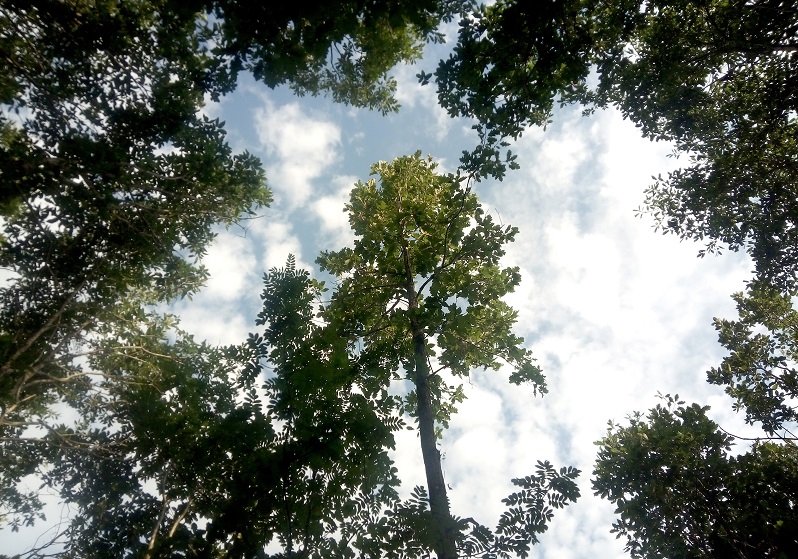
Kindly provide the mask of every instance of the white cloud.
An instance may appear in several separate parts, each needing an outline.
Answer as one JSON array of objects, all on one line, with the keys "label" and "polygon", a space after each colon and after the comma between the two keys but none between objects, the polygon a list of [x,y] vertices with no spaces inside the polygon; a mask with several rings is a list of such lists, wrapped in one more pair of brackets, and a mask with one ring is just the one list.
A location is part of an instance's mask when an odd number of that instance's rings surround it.
[{"label": "white cloud", "polygon": [[397,82],[396,98],[402,107],[403,112],[415,109],[423,111],[425,129],[429,130],[437,142],[443,142],[452,131],[463,127],[460,135],[474,135],[469,126],[462,126],[462,121],[454,121],[438,103],[436,88],[432,83],[424,86],[420,85],[416,76],[421,67],[404,65],[397,68],[395,75]]},{"label": "white cloud", "polygon": [[301,243],[297,237],[293,232],[293,226],[289,223],[279,220],[273,220],[266,223],[262,230],[262,236],[265,252],[263,256],[263,269],[268,270],[274,267],[280,268],[284,266],[289,255],[295,255],[297,262],[297,267],[313,270],[311,265],[303,261]]},{"label": "white cloud", "polygon": [[344,210],[344,206],[349,200],[350,193],[358,179],[351,175],[335,177],[332,181],[333,192],[327,195],[322,196],[313,201],[310,205],[311,210],[319,221],[321,227],[319,243],[321,249],[337,250],[344,246],[351,246],[354,238],[348,219],[348,214]]},{"label": "white cloud", "polygon": [[[213,344],[235,344],[244,341],[254,325],[254,317],[257,312],[257,298],[259,291],[258,269],[252,239],[240,234],[240,229],[233,228],[229,230],[221,231],[209,248],[203,262],[209,273],[209,278],[204,288],[189,301],[182,301],[174,308],[181,319],[181,327],[193,335],[199,340],[206,340]],[[245,308],[249,312],[241,312]]]},{"label": "white cloud", "polygon": [[237,234],[230,230],[219,235],[208,251],[202,263],[209,269],[210,277],[202,293],[210,301],[229,302],[245,296],[251,287],[251,278],[256,272],[256,263],[253,250],[252,242],[245,237]]},{"label": "white cloud", "polygon": [[292,209],[304,204],[312,193],[312,182],[323,174],[338,158],[338,149],[341,142],[340,127],[328,120],[307,115],[296,102],[277,107],[267,99],[263,99],[263,106],[255,110],[255,124],[259,140],[268,157],[269,183],[276,193],[277,203]]}]

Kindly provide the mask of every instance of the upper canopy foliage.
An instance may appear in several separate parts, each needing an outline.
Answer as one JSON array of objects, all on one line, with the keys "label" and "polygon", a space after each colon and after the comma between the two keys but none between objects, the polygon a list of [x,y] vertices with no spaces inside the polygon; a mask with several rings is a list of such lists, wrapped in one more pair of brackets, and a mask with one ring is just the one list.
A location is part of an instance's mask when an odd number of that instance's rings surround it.
[{"label": "upper canopy foliage", "polygon": [[611,425],[605,437],[598,442],[600,448],[594,472],[593,488],[596,494],[615,503],[619,519],[614,523],[613,531],[626,538],[626,550],[636,559],[679,557],[702,559],[738,557],[742,559],[793,557],[798,550],[798,515],[795,508],[798,456],[795,445],[757,442],[750,451],[736,456],[730,454],[733,438],[707,417],[707,408],[694,404],[687,406],[676,398],[667,397],[666,405],[658,405],[644,417],[638,413],[631,416],[627,426]]},{"label": "upper canopy foliage", "polygon": [[448,559],[465,553],[485,557],[527,556],[539,533],[545,531],[554,511],[576,500],[580,494],[574,480],[580,472],[574,468],[554,469],[548,462],[539,464],[538,474],[513,481],[521,489],[504,500],[508,508],[494,532],[474,522],[451,515],[436,439],[440,438],[464,393],[458,381],[476,368],[509,369],[509,381],[515,384],[530,383],[534,392],[546,393],[544,378],[521,339],[511,331],[518,314],[502,300],[521,280],[517,269],[500,267],[505,244],[512,241],[518,229],[496,223],[482,208],[475,194],[458,177],[437,175],[432,158],[424,159],[419,153],[372,165],[372,174],[379,178],[356,184],[346,208],[355,238],[353,247],[321,254],[317,262],[337,278],[335,293],[322,315],[333,331],[349,343],[356,354],[365,395],[394,386],[407,393],[401,406],[418,424],[429,498],[430,516],[421,547],[433,550],[439,559]]},{"label": "upper canopy foliage", "polygon": [[[39,517],[38,495],[19,491],[19,482],[34,473],[75,507],[63,557],[261,556],[265,545],[276,539],[287,556],[319,557],[451,555],[526,556],[556,509],[577,498],[576,470],[540,463],[535,475],[518,479],[495,532],[449,514],[442,476],[400,503],[388,451],[407,411],[421,426],[426,465],[435,462],[435,442],[463,395],[457,382],[474,367],[511,368],[510,380],[546,392],[542,374],[512,329],[516,313],[500,299],[519,283],[518,270],[499,266],[504,246],[517,231],[495,223],[458,179],[436,175],[433,163],[416,155],[373,167],[380,180],[357,184],[347,207],[357,240],[353,248],[323,254],[318,262],[340,280],[331,303],[320,312],[314,305],[321,287],[292,265],[267,273],[261,333],[226,351],[198,344],[142,307],[195,293],[206,276],[199,262],[218,224],[230,225],[271,201],[259,160],[227,146],[223,124],[199,114],[204,100],[231,92],[242,70],[271,87],[286,84],[300,95],[328,93],[337,101],[387,112],[398,109],[390,67],[419,58],[424,42],[441,40],[436,26],[464,10],[455,52],[435,70],[440,104],[452,115],[476,118],[481,145],[462,159],[471,177],[501,176],[516,160],[500,152],[529,125],[547,124],[555,102],[618,107],[650,138],[672,140],[691,164],[659,180],[648,190],[647,209],[667,231],[752,253],[762,282],[739,300],[740,321],[717,321],[722,343],[733,352],[709,379],[726,386],[748,418],[775,434],[795,419],[795,317],[790,298],[798,270],[796,141],[798,101],[798,9],[780,0],[557,1],[540,4],[501,0],[485,7],[459,0],[311,0],[277,3],[235,0],[6,0],[0,6],[0,264],[11,277],[0,291],[0,491],[5,518],[13,527]],[[795,446],[762,443],[738,458],[727,456],[729,440],[706,418],[704,409],[676,404],[609,432],[602,445],[595,489],[621,506],[620,531],[630,534],[633,554],[774,556],[793,553]],[[53,412],[56,401],[78,412],[71,420]],[[399,399],[389,388],[406,380],[412,384]]]},{"label": "upper canopy foliage", "polygon": [[4,218],[0,249],[0,264],[11,272],[11,280],[0,291],[0,376],[2,421],[10,421],[22,403],[65,385],[52,362],[72,344],[109,317],[106,310],[133,288],[150,303],[191,294],[201,285],[206,272],[196,263],[213,237],[214,225],[228,225],[271,201],[259,160],[248,154],[234,154],[226,143],[223,124],[198,114],[206,95],[215,98],[232,90],[240,70],[248,70],[272,87],[287,82],[300,93],[330,92],[336,100],[387,111],[396,109],[387,72],[397,61],[418,58],[423,41],[437,40],[436,25],[450,16],[455,4],[419,0],[392,4],[359,2],[291,2],[280,6],[255,2],[143,0],[117,1],[11,1],[0,6],[0,209]]},{"label": "upper canopy foliage", "polygon": [[708,372],[708,382],[724,386],[727,393],[735,399],[735,410],[744,411],[746,422],[760,425],[770,435],[792,431],[798,422],[798,314],[792,302],[794,294],[785,294],[763,284],[751,284],[747,293],[738,293],[733,296],[737,304],[739,316],[738,320],[716,319],[715,326],[719,334],[719,342],[730,352],[721,364]]},{"label": "upper canopy foliage", "polygon": [[669,556],[705,558],[786,558],[798,554],[798,516],[795,505],[798,482],[798,453],[795,430],[798,414],[796,360],[798,353],[798,318],[790,296],[762,283],[752,283],[746,293],[735,293],[739,317],[733,320],[715,319],[720,343],[730,354],[708,372],[708,382],[722,386],[735,401],[734,408],[745,413],[746,423],[761,426],[766,435],[737,456],[732,451],[736,438],[707,417],[708,408],[666,397],[666,403],[649,411],[647,415],[633,414],[627,426],[611,425],[605,437],[600,441],[593,485],[596,493],[616,504],[620,518],[613,526],[619,537],[627,536],[627,548],[636,559]]},{"label": "upper canopy foliage", "polygon": [[504,253],[504,245],[514,238],[518,228],[498,224],[483,210],[474,194],[453,177],[437,175],[431,159],[422,159],[418,152],[413,156],[375,164],[371,171],[381,179],[357,183],[346,206],[356,238],[354,247],[322,254],[318,260],[320,267],[340,278],[331,310],[353,336],[365,338],[366,350],[380,356],[388,372],[409,363],[413,354],[413,332],[423,332],[430,342],[429,351],[441,368],[459,377],[466,376],[472,368],[499,368],[504,362],[519,370],[510,378],[516,382],[531,381],[538,391],[545,392],[544,379],[521,345],[523,340],[510,332],[518,314],[500,299],[520,282],[517,268],[501,268],[499,262]]},{"label": "upper canopy foliage", "polygon": [[[798,11],[792,3],[780,0],[744,1],[640,0],[614,1],[562,0],[533,5],[519,0],[500,0],[490,5],[476,7],[461,20],[459,37],[452,56],[441,62],[435,72],[439,101],[451,115],[475,117],[482,144],[473,152],[463,154],[464,167],[477,175],[502,177],[507,166],[515,166],[513,155],[501,160],[504,138],[517,138],[529,125],[544,125],[549,121],[554,103],[583,102],[589,110],[596,106],[615,105],[650,138],[669,140],[690,159],[688,166],[658,180],[649,190],[646,205],[660,227],[683,237],[707,241],[708,250],[746,248],[756,262],[758,275],[778,287],[793,285],[798,273],[798,236],[794,222],[796,193],[796,136],[798,132]],[[421,73],[420,78],[426,82],[432,75]]]}]

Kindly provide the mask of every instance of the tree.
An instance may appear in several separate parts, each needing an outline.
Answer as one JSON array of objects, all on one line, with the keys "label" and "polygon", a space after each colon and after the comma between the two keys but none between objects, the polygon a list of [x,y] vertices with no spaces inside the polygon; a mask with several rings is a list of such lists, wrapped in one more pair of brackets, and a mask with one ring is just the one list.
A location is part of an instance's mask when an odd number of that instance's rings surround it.
[{"label": "tree", "polygon": [[[501,300],[521,280],[517,269],[499,267],[504,244],[514,239],[517,229],[498,225],[481,208],[475,195],[456,178],[436,175],[434,162],[416,155],[374,165],[371,172],[380,178],[355,185],[346,208],[356,240],[352,248],[322,253],[317,262],[338,279],[332,299],[322,316],[357,350],[360,380],[366,394],[384,391],[394,382],[404,380],[412,387],[403,400],[403,408],[418,424],[431,513],[428,544],[440,559],[458,557],[459,533],[468,523],[451,516],[437,442],[464,393],[457,381],[474,368],[511,368],[510,381],[516,384],[530,382],[534,392],[546,393],[544,378],[520,339],[511,332],[517,313]],[[545,527],[530,531],[522,529],[535,524],[531,519],[550,518],[549,505],[558,508],[579,496],[573,480],[579,471],[565,467],[558,473],[549,466],[540,478],[527,477],[525,491],[508,500],[517,523],[500,524],[500,536],[480,543],[504,556],[510,549],[526,556],[528,546]],[[532,499],[539,483],[552,493],[547,501]]]},{"label": "tree", "polygon": [[[594,10],[581,0],[552,1],[534,5],[520,1],[500,0],[489,5],[472,2],[470,10],[461,17],[457,42],[450,57],[440,61],[434,73],[440,105],[453,117],[461,116],[475,119],[480,145],[471,152],[464,151],[461,163],[466,171],[478,177],[493,176],[502,179],[508,167],[514,170],[518,165],[515,157],[509,150],[502,161],[502,151],[508,146],[507,139],[517,139],[528,126],[540,126],[549,122],[556,98],[560,97],[563,102],[574,101],[587,91],[584,84],[592,63],[593,36],[585,21]],[[421,72],[419,79],[426,83],[433,75]]]},{"label": "tree", "polygon": [[387,450],[394,448],[393,432],[404,426],[386,390],[370,391],[358,374],[358,364],[352,360],[346,339],[337,336],[318,321],[318,301],[323,289],[322,283],[312,280],[308,271],[296,270],[294,258],[290,256],[285,268],[272,270],[264,276],[263,309],[256,322],[265,326],[264,333],[251,335],[248,341],[249,359],[242,379],[254,383],[266,377],[263,389],[268,398],[267,415],[279,429],[276,437],[278,466],[273,472],[279,484],[275,531],[286,557],[354,557],[357,549],[362,556],[382,556],[382,542],[374,536],[384,508],[397,501],[396,487],[399,483]]},{"label": "tree", "polygon": [[[12,488],[27,475],[36,474],[42,485],[54,490],[72,511],[63,528],[53,535],[54,541],[29,556],[50,555],[54,550],[61,557],[163,557],[179,551],[194,556],[213,556],[212,549],[226,549],[231,557],[243,545],[233,529],[213,530],[224,521],[226,510],[246,510],[247,501],[240,494],[250,495],[262,478],[247,480],[250,486],[242,486],[242,466],[268,463],[264,456],[275,434],[269,422],[255,406],[238,403],[239,387],[230,380],[238,362],[223,350],[197,343],[177,329],[173,318],[144,312],[136,300],[117,307],[118,317],[102,326],[95,340],[84,343],[83,353],[87,363],[79,370],[82,390],[68,401],[77,413],[65,414],[46,409],[4,429],[3,445],[22,452],[3,454],[0,463],[2,486]],[[26,511],[3,511],[15,517],[10,521],[30,524],[36,512],[34,500]],[[216,521],[200,528],[196,524],[209,518]],[[257,528],[257,516],[250,521]]]},{"label": "tree", "polygon": [[[689,165],[657,180],[648,190],[644,211],[652,214],[659,228],[683,237],[707,241],[707,251],[745,248],[755,260],[758,275],[777,287],[789,287],[796,280],[795,183],[795,167],[798,97],[796,83],[798,12],[793,5],[777,0],[723,2],[682,0],[607,2],[560,0],[533,7],[516,0],[505,0],[475,8],[461,20],[458,41],[452,55],[439,63],[435,76],[440,103],[451,115],[475,118],[482,144],[462,159],[464,167],[475,174],[500,177],[516,164],[512,154],[501,160],[506,138],[517,138],[529,125],[544,125],[549,121],[554,103],[584,102],[588,112],[597,106],[615,105],[650,138],[674,141],[677,151],[688,158]],[[422,72],[419,76],[425,83],[433,76]],[[595,68],[598,84],[589,75]]]},{"label": "tree", "polygon": [[0,358],[0,423],[7,425],[20,421],[26,405],[47,405],[50,397],[59,398],[77,376],[69,361],[70,347],[113,316],[113,306],[132,289],[144,294],[146,304],[194,293],[205,277],[197,261],[214,235],[213,226],[232,223],[270,201],[260,163],[249,154],[234,154],[225,141],[222,123],[197,115],[205,90],[202,77],[208,58],[200,51],[197,37],[185,33],[187,22],[179,22],[158,10],[163,6],[147,3],[70,4],[41,2],[4,4],[0,15],[3,32],[4,66],[0,152],[5,213],[0,261],[13,275],[0,292]]},{"label": "tree", "polygon": [[254,77],[270,87],[286,83],[300,95],[328,92],[337,101],[379,110],[384,113],[397,110],[399,106],[394,97],[396,82],[387,72],[400,62],[411,63],[421,57],[423,44],[427,42],[441,42],[444,38],[436,29],[442,21],[449,21],[461,10],[462,0],[403,0],[388,3],[359,0],[306,0],[278,5],[242,0],[194,0],[193,7],[196,12],[212,14],[219,21],[210,27],[217,44],[211,51],[221,74],[233,80],[241,68],[251,71]]},{"label": "tree", "polygon": [[601,441],[595,471],[594,491],[616,504],[620,517],[613,530],[627,537],[627,547],[634,557],[793,557],[798,551],[798,512],[795,505],[798,482],[798,448],[793,430],[797,416],[795,403],[796,389],[795,356],[798,345],[796,313],[790,293],[782,293],[762,282],[751,282],[747,292],[734,295],[740,317],[736,320],[714,319],[720,342],[729,352],[720,365],[709,370],[708,382],[720,385],[734,398],[736,411],[744,411],[746,423],[761,426],[765,435],[755,439],[749,450],[735,456],[731,452],[736,437],[706,417],[708,407],[686,406],[676,398],[666,397],[666,405],[651,409],[645,418],[635,412],[626,426],[612,425]]},{"label": "tree", "polygon": [[798,512],[795,507],[798,472],[798,452],[794,444],[778,444],[767,441],[756,442],[749,451],[736,456],[729,455],[734,438],[705,416],[708,408],[694,404],[687,406],[676,398],[666,396],[666,405],[658,405],[644,417],[637,413],[631,416],[627,426],[611,425],[605,437],[598,442],[600,449],[594,471],[593,487],[596,494],[613,502],[620,517],[614,524],[612,531],[627,539],[626,550],[635,558],[675,557],[696,558],[792,558],[798,551]]},{"label": "tree", "polygon": [[[59,532],[26,556],[90,557],[265,557],[264,547],[276,540],[286,557],[352,557],[352,549],[382,550],[385,527],[373,520],[396,502],[397,479],[386,451],[393,446],[392,430],[402,425],[393,407],[392,423],[365,397],[351,394],[353,373],[343,340],[327,336],[325,331],[299,319],[310,316],[316,285],[290,262],[286,268],[265,275],[264,306],[257,322],[267,327],[238,346],[219,348],[197,343],[178,328],[175,318],[144,312],[135,300],[117,310],[118,316],[102,328],[96,340],[84,343],[83,392],[71,402],[78,414],[74,417],[48,417],[48,410],[6,429],[2,443],[23,452],[0,455],[4,521],[14,527],[31,523],[39,517],[37,494],[27,495],[13,489],[28,475],[36,474],[41,484],[55,491],[71,511]],[[269,376],[262,375],[268,359]]]}]

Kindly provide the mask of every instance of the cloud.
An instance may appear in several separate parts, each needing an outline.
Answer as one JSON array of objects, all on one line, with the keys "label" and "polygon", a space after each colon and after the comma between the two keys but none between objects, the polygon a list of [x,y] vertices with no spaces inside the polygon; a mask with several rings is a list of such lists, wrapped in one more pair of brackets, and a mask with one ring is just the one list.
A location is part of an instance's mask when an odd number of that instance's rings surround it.
[{"label": "cloud", "polygon": [[263,98],[263,105],[254,111],[257,136],[266,153],[270,179],[269,183],[276,193],[277,203],[293,209],[305,203],[312,193],[312,181],[323,175],[338,158],[337,150],[340,146],[341,136],[340,128],[332,122],[323,118],[316,118],[305,113],[296,102],[290,103],[277,107],[267,99]]},{"label": "cloud", "polygon": [[[444,141],[453,131],[463,129],[456,135],[474,136],[469,124],[463,126],[463,120],[452,119],[445,110],[438,103],[437,92],[435,84],[421,85],[416,76],[424,64],[417,66],[404,65],[397,68],[394,75],[397,81],[396,99],[400,103],[402,112],[418,115],[419,121],[423,122],[423,127],[438,142]],[[433,57],[424,57],[429,60],[433,60]]]},{"label": "cloud", "polygon": [[204,288],[189,301],[185,300],[178,303],[173,310],[181,317],[181,328],[192,334],[199,340],[206,340],[213,344],[235,344],[244,341],[254,325],[254,318],[258,310],[259,280],[255,248],[251,239],[241,235],[236,228],[228,230],[222,230],[209,248],[202,262],[208,270],[210,276]]},{"label": "cloud", "polygon": [[332,193],[319,197],[310,204],[310,208],[320,224],[319,238],[317,243],[322,250],[337,250],[345,246],[351,246],[355,239],[348,220],[348,214],[344,210],[344,206],[349,200],[350,193],[358,179],[350,175],[335,177],[332,181]]},{"label": "cloud", "polygon": [[265,271],[275,267],[279,268],[285,266],[289,254],[296,257],[298,268],[313,269],[311,265],[303,261],[302,247],[298,237],[294,234],[292,224],[281,220],[273,220],[266,223],[261,231],[264,250],[262,257],[262,266]]}]

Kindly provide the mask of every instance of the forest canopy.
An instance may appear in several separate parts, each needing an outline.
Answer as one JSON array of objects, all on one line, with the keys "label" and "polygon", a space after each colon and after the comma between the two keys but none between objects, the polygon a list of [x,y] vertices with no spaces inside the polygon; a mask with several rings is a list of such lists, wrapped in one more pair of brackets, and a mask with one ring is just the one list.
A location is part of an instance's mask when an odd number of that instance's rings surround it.
[{"label": "forest canopy", "polygon": [[[739,317],[714,321],[726,357],[706,373],[708,382],[725,388],[735,410],[764,434],[736,455],[736,439],[708,416],[708,407],[673,399],[610,427],[600,442],[592,490],[618,507],[614,529],[633,557],[792,557],[796,552],[796,285],[796,133],[798,125],[798,9],[783,0],[611,2],[560,0],[534,5],[517,0],[298,1],[279,4],[236,0],[6,0],[0,6],[0,383],[0,529],[13,530],[43,522],[45,493],[53,494],[72,511],[60,531],[27,551],[26,557],[416,557],[527,557],[558,511],[577,500],[579,468],[554,466],[542,457],[527,477],[516,478],[493,529],[451,506],[440,445],[476,371],[496,371],[534,404],[550,387],[523,337],[515,333],[518,312],[505,301],[521,282],[521,270],[502,260],[519,230],[493,217],[475,195],[479,180],[502,179],[525,163],[507,149],[531,127],[550,125],[556,106],[580,105],[587,114],[608,107],[618,109],[647,138],[669,141],[686,165],[653,180],[638,211],[660,230],[703,243],[698,254],[745,250],[756,268],[746,291],[733,295]],[[319,254],[319,274],[300,268],[294,258],[266,272],[256,331],[232,346],[213,345],[184,331],[168,306],[199,294],[209,275],[202,261],[220,230],[263,216],[275,199],[259,157],[235,147],[233,131],[204,107],[233,93],[245,76],[268,88],[288,87],[297,97],[327,95],[335,102],[387,114],[400,110],[395,66],[419,62],[418,83],[434,88],[439,108],[473,126],[476,138],[451,174],[418,152],[373,164],[372,178],[356,183],[346,206],[353,244]],[[426,482],[408,493],[394,459],[396,437],[404,430],[417,430]],[[430,44],[452,47],[441,61],[420,59]]]}]

